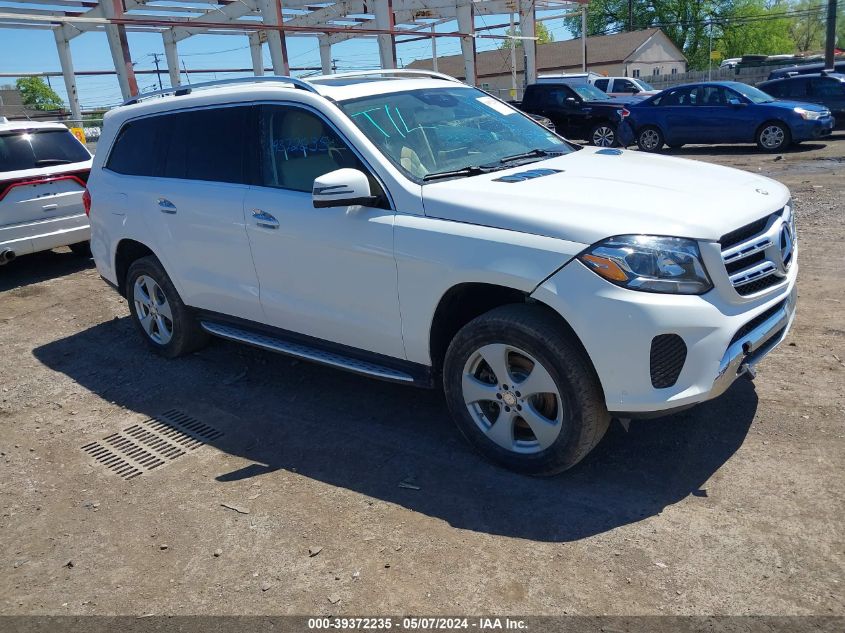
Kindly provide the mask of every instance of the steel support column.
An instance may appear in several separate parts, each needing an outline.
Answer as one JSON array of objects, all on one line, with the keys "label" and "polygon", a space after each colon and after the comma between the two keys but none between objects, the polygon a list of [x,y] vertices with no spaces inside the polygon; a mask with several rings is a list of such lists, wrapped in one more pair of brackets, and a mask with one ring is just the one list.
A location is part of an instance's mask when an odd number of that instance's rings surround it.
[{"label": "steel support column", "polygon": [[249,39],[250,51],[254,75],[257,76],[263,76],[264,72],[264,66],[262,49],[261,34],[256,32],[249,34]]},{"label": "steel support column", "polygon": [[[277,75],[282,75],[286,76],[290,74],[285,38],[283,32],[271,30],[267,32],[267,40],[272,62],[274,73]],[[269,25],[278,26],[283,23],[281,3],[281,0],[261,0],[260,5],[263,21]]]},{"label": "steel support column", "polygon": [[72,118],[76,120],[81,120],[81,110],[79,102],[72,59],[69,42],[65,36],[62,30],[55,30],[54,33],[59,58],[60,62]]},{"label": "steel support column", "polygon": [[321,68],[323,74],[332,74],[332,58],[331,43],[327,36],[319,36],[318,39]]},{"label": "steel support column", "polygon": [[[391,34],[380,34],[377,36],[381,66],[384,69],[394,69],[397,67],[396,60],[395,36]],[[395,27],[392,0],[376,0],[374,7],[375,20],[377,29],[386,30],[393,30]]]},{"label": "steel support column", "polygon": [[168,30],[162,32],[165,53],[170,81],[172,87],[181,85],[178,51],[176,41],[172,30]]},{"label": "steel support column", "polygon": [[[123,98],[128,99],[139,92],[135,76],[128,43],[125,26],[121,24],[107,24],[105,28],[108,41]],[[101,5],[107,18],[123,18],[123,6],[120,0],[104,0]]]},{"label": "steel support column", "polygon": [[[535,38],[535,7],[534,0],[521,0],[519,9],[520,31],[521,36],[525,38]],[[524,83],[527,85],[535,82],[537,77],[536,58],[536,40],[532,39],[523,39],[524,65]]]},{"label": "steel support column", "polygon": [[471,85],[476,85],[477,81],[476,70],[476,43],[474,35],[475,31],[474,18],[474,9],[472,3],[462,4],[457,6],[457,15],[458,29],[460,32],[470,34],[462,36],[460,40],[465,73],[465,82]]}]

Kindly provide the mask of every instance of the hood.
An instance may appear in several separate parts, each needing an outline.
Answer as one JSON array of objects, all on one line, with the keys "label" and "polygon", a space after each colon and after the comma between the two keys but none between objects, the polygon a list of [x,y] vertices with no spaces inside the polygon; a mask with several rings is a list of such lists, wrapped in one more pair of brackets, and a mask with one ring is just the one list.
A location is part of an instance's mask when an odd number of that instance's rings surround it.
[{"label": "hood", "polygon": [[782,100],[778,100],[765,104],[765,105],[785,108],[790,110],[796,107],[800,107],[810,111],[824,112],[829,110],[829,108],[823,105],[805,102]]},{"label": "hood", "polygon": [[585,105],[594,106],[616,107],[616,108],[638,102],[639,100],[634,97],[628,96],[626,97],[611,97],[610,99],[602,100],[587,100],[583,102]]},{"label": "hood", "polygon": [[[422,188],[426,216],[505,229],[590,244],[611,236],[630,234],[651,234],[713,240],[782,207],[789,199],[789,190],[776,181],[747,172],[696,161],[623,150],[611,150],[588,147],[570,154],[487,174],[426,184]],[[535,170],[560,170],[556,172],[527,173]]]}]

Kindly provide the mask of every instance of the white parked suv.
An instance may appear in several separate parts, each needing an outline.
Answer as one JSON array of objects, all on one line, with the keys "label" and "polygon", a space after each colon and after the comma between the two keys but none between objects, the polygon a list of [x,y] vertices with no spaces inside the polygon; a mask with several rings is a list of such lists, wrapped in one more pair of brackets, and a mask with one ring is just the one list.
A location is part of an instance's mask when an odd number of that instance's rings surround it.
[{"label": "white parked suv", "polygon": [[69,245],[75,254],[88,255],[89,224],[83,206],[83,195],[91,167],[92,157],[88,151],[65,126],[59,123],[46,123],[27,121],[10,121],[0,117],[0,265],[6,264],[17,256]]},{"label": "white parked suv", "polygon": [[100,274],[126,297],[137,328],[151,348],[170,358],[202,346],[210,334],[378,378],[427,387],[441,385],[457,425],[472,445],[496,462],[529,474],[553,474],[576,464],[600,441],[611,419],[663,414],[717,397],[784,338],[795,314],[797,262],[793,208],[787,188],[758,175],[702,163],[615,149],[576,147],[494,97],[449,78],[422,72],[383,71],[379,74],[335,75],[305,81],[281,78],[250,79],[197,87],[118,108],[108,113],[89,182],[93,252]]}]

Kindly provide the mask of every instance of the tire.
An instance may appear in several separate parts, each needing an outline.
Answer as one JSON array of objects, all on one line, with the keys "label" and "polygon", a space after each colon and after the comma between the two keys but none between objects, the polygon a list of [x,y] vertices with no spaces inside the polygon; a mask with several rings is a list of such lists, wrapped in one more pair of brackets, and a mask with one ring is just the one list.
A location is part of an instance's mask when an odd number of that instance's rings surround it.
[{"label": "tire", "polygon": [[588,137],[590,144],[599,147],[615,147],[619,145],[618,135],[616,127],[609,123],[605,122],[595,124],[591,129]]},{"label": "tire", "polygon": [[755,137],[757,145],[761,150],[768,152],[779,152],[784,150],[790,146],[792,142],[790,129],[783,123],[776,121],[769,121],[760,126]]},{"label": "tire", "polygon": [[74,255],[79,257],[90,258],[92,255],[90,247],[90,242],[86,241],[68,245],[68,247]]},{"label": "tire", "polygon": [[158,259],[153,256],[147,256],[134,261],[128,269],[125,288],[132,319],[142,337],[150,348],[157,353],[168,358],[175,358],[197,350],[207,343],[209,336],[199,325],[191,312],[183,303],[171,281]]},{"label": "tire", "polygon": [[542,306],[521,304],[498,307],[478,317],[463,327],[451,342],[446,355],[443,372],[444,391],[450,412],[459,429],[470,444],[488,459],[508,469],[531,475],[554,475],[574,466],[596,446],[607,430],[610,420],[598,378],[591,364],[579,346],[562,331],[560,320]]},{"label": "tire", "polygon": [[664,144],[664,137],[660,129],[654,126],[647,126],[640,129],[637,133],[637,145],[640,150],[645,152],[654,153],[659,152],[662,148]]}]

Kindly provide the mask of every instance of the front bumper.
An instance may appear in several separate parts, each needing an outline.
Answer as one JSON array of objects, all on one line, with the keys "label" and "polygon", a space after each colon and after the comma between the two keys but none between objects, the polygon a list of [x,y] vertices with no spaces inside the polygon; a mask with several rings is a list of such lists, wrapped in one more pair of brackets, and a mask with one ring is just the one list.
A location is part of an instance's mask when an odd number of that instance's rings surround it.
[{"label": "front bumper", "polygon": [[[794,318],[798,263],[796,258],[784,282],[775,289],[757,298],[731,298],[729,293],[713,290],[702,296],[655,294],[624,289],[606,282],[575,259],[536,289],[531,297],[550,306],[564,317],[581,341],[596,370],[603,389],[608,410],[621,415],[665,412],[690,406],[719,396],[740,376],[747,373],[753,375],[757,364],[785,338]],[[650,357],[653,338],[665,334],[677,334],[686,344],[686,358],[674,384],[665,388],[655,388],[652,383]]]},{"label": "front bumper", "polygon": [[830,116],[814,121],[806,121],[802,119],[792,127],[792,134],[793,140],[798,141],[812,140],[829,136],[832,132],[835,125],[834,117]]}]

